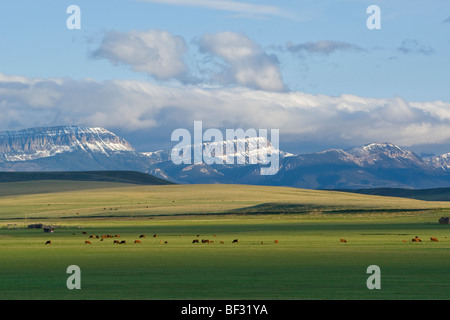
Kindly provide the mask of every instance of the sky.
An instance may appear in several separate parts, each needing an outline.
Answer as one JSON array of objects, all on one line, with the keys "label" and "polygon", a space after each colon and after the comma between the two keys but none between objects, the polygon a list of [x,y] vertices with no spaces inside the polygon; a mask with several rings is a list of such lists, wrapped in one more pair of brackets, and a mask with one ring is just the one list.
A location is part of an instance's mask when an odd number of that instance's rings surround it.
[{"label": "sky", "polygon": [[[280,129],[280,149],[294,153],[312,152],[332,148],[344,148],[374,142],[391,142],[419,153],[450,153],[450,1],[400,0],[392,1],[338,0],[269,1],[205,0],[120,0],[105,1],[17,0],[1,2],[0,8],[0,131],[59,125],[82,125],[105,128],[125,138],[140,152],[172,147],[171,134],[177,127],[192,130],[194,121],[203,121],[203,128],[234,129]],[[369,29],[367,23],[374,15],[366,10],[372,5],[378,5],[380,29]],[[79,8],[79,15],[67,10],[72,4]],[[69,28],[76,20],[80,28]]]}]

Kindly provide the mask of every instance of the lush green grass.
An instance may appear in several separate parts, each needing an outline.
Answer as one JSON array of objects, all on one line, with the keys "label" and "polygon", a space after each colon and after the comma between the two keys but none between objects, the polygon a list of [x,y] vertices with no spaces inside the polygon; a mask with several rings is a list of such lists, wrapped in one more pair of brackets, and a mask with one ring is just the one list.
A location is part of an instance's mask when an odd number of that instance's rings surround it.
[{"label": "lush green grass", "polygon": [[[90,184],[73,186],[73,190],[50,193],[13,195],[14,188],[31,190],[40,186],[10,184],[9,195],[0,198],[0,215],[3,227],[0,231],[0,299],[448,299],[450,295],[450,226],[437,224],[438,219],[447,212],[449,204],[349,194],[281,188],[234,186],[139,186],[111,185],[107,188]],[[6,229],[8,223],[24,224],[24,208],[28,208],[28,221],[62,225],[54,233],[48,234],[39,229]],[[81,290],[68,290],[66,269],[70,264],[81,267]],[[368,290],[366,268],[374,264],[381,268],[381,290]],[[113,244],[113,239],[88,239],[89,234],[119,234],[126,245]],[[193,239],[207,239],[215,241],[209,244],[192,244]],[[142,233],[146,235],[141,244],[132,244]],[[417,235],[423,239],[422,243],[409,242]],[[430,236],[436,236],[441,242],[430,242]],[[348,243],[340,243],[339,238],[346,238]],[[52,239],[52,245],[44,245],[45,241]],[[83,244],[85,240],[91,240],[92,245]],[[232,239],[239,239],[239,244],[233,244]]]}]

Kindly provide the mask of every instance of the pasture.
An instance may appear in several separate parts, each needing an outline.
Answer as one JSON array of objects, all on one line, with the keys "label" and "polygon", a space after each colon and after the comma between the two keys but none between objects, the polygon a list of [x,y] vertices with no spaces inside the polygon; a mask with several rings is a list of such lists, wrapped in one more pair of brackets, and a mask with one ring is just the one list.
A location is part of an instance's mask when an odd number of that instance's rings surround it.
[{"label": "pasture", "polygon": [[[286,188],[223,185],[193,186],[142,186],[106,183],[46,181],[42,182],[0,184],[0,274],[0,299],[297,299],[449,299],[450,293],[450,232],[449,225],[438,225],[438,217],[450,215],[449,203]],[[81,290],[68,290],[66,268],[77,264],[81,270]],[[368,290],[366,268],[377,264],[381,270],[381,290]],[[56,225],[55,233],[44,233],[42,229],[27,229],[21,227],[35,223]],[[410,241],[417,235],[424,241],[417,243]],[[107,234],[121,237],[101,239]],[[114,240],[126,241],[126,244],[114,244]],[[440,242],[432,242],[429,237],[436,237]],[[211,243],[202,243],[201,239],[208,239]]]}]

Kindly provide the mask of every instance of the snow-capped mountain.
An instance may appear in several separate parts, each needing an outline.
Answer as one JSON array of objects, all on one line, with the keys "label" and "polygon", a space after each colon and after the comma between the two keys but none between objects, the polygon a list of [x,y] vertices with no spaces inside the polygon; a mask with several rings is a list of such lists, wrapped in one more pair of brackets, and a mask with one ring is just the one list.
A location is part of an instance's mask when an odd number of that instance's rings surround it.
[{"label": "snow-capped mountain", "polygon": [[428,164],[436,168],[440,168],[445,171],[450,172],[450,153],[448,153],[438,156],[436,156],[425,159]]},{"label": "snow-capped mountain", "polygon": [[361,146],[354,147],[345,151],[353,157],[354,161],[362,167],[374,165],[385,167],[409,167],[415,165],[421,167],[427,166],[423,159],[416,155],[412,152],[404,149],[391,143],[372,143]]},{"label": "snow-capped mountain", "polygon": [[58,126],[60,127],[34,128],[16,131],[6,131],[0,132],[0,161],[5,162],[25,161],[54,156],[62,153],[82,151],[92,154],[99,153],[109,157],[113,153],[128,151],[136,151],[128,142],[109,131],[103,128],[94,128],[75,126]]},{"label": "snow-capped mountain", "polygon": [[[37,128],[15,131],[0,132],[0,171],[73,171],[118,170],[141,171],[177,183],[226,183],[286,186],[316,189],[350,189],[383,187],[420,188],[450,187],[450,153],[430,158],[422,158],[410,151],[390,143],[372,143],[344,150],[332,149],[314,153],[294,155],[277,149],[267,140],[261,137],[214,142],[208,142],[177,149],[159,150],[148,152],[137,152],[126,140],[103,128],[94,128],[75,126],[63,126],[61,127]],[[264,176],[260,174],[260,169],[266,165],[261,160],[260,154],[272,154],[280,160],[277,174]],[[176,164],[172,161],[172,155],[179,155],[190,152],[192,163]],[[194,150],[202,155],[203,163],[194,163]],[[243,164],[238,163],[238,159],[245,159]]]},{"label": "snow-capped mountain", "polygon": [[190,159],[194,160],[194,152],[200,152],[203,162],[210,163],[237,164],[239,160],[245,163],[259,164],[264,162],[262,155],[273,155],[282,158],[294,155],[275,148],[268,139],[261,137],[252,137],[250,138],[245,138],[221,141],[208,142],[204,142],[200,144],[193,144],[189,145],[184,148],[176,147],[172,149],[160,150],[152,152],[145,152],[144,155],[148,156],[151,161],[156,162],[168,161],[172,160],[172,154],[182,155],[184,152],[188,152]]}]

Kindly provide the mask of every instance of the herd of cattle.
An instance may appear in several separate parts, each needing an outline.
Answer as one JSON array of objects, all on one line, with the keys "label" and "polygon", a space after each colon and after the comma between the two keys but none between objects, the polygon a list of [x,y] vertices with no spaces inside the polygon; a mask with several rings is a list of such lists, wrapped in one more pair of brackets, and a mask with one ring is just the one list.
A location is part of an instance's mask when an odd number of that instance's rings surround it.
[{"label": "herd of cattle", "polygon": [[[422,242],[422,240],[417,236],[414,237],[416,238],[412,238],[411,241],[412,242]],[[439,242],[439,240],[435,237],[430,237],[430,241],[433,242]],[[347,243],[347,240],[342,238],[341,237],[340,242],[345,243]],[[406,240],[402,240],[403,242],[407,242]]]},{"label": "herd of cattle", "polygon": [[[100,241],[104,241],[105,239],[112,238],[120,238],[120,235],[116,234],[114,236],[109,234],[105,235],[100,235],[102,236],[95,235],[91,235],[87,238],[92,239],[99,239]],[[138,239],[135,240],[134,239],[134,244],[142,244],[142,241],[140,240],[139,239],[146,238],[146,234],[141,234]],[[127,244],[126,240],[113,240],[113,244]],[[205,239],[201,239],[201,243],[205,243],[210,244],[214,243],[214,240]],[[85,239],[84,244],[92,245],[92,241],[90,240],[86,240]],[[239,243],[239,239],[235,239],[230,243],[235,244]],[[200,243],[200,239],[195,239],[191,242],[194,243]],[[44,245],[52,244],[52,240],[47,240]],[[165,243],[163,244],[168,244],[168,243],[167,239],[166,241],[159,241],[160,244]],[[157,238],[159,234],[153,234],[153,238]],[[274,240],[274,243],[277,244],[279,243],[279,240]],[[221,244],[225,244],[224,240],[219,242]],[[201,235],[197,234],[196,238],[201,237],[199,236]],[[85,235],[87,235],[87,233],[85,232],[81,232]],[[214,238],[217,235],[213,235]],[[261,244],[263,244],[263,241],[261,241]],[[183,235],[180,236],[183,237]]]},{"label": "herd of cattle", "polygon": [[[102,235],[101,237],[97,235],[89,235],[89,239],[95,238],[96,239],[100,239],[100,241],[104,241],[104,239],[111,238],[120,238],[120,235],[111,235]],[[192,244],[198,243],[211,244],[216,242],[214,240],[204,239],[199,240],[199,239],[192,240]],[[134,244],[142,244],[141,238],[145,238],[146,236],[145,234],[141,234],[138,239],[134,240]],[[127,244],[126,240],[118,241],[120,240],[113,240],[113,244]],[[411,239],[411,242],[423,242],[418,236]],[[430,237],[430,242],[439,242],[439,240],[435,237]],[[343,243],[347,243],[347,240],[341,237],[340,242]],[[232,240],[232,244],[239,243],[239,239]],[[84,244],[92,244],[91,240],[85,240]],[[52,240],[47,240],[44,244],[52,244]],[[163,244],[168,244],[168,241],[159,241],[160,244],[165,243]],[[278,244],[280,240],[273,240],[274,244]],[[156,238],[159,236],[155,233],[152,238]],[[219,244],[225,244],[225,241],[220,241]],[[407,242],[406,240],[402,240],[403,242]],[[263,240],[259,243],[263,244]],[[200,234],[195,237],[200,237]],[[85,231],[83,234],[87,234]],[[213,237],[217,237],[214,234]]]}]

